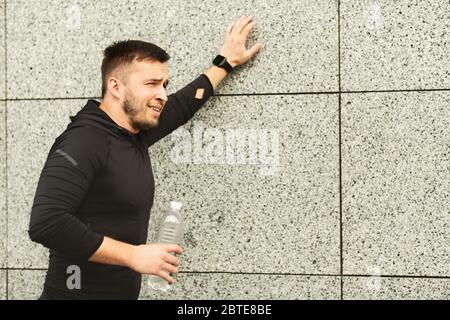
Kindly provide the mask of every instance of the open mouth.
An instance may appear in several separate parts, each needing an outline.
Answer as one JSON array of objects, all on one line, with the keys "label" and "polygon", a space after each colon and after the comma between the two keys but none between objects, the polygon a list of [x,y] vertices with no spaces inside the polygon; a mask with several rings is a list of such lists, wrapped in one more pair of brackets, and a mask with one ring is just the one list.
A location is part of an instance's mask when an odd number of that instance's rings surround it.
[{"label": "open mouth", "polygon": [[160,112],[161,114],[162,108],[158,108],[153,106],[150,106],[148,107],[159,114]]}]

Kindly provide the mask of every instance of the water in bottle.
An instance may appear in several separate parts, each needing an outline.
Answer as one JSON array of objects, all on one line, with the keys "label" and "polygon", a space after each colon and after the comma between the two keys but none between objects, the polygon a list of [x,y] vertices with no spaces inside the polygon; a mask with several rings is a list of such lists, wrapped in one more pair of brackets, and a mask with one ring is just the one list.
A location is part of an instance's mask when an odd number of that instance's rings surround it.
[{"label": "water in bottle", "polygon": [[[157,243],[172,244],[180,244],[182,239],[183,233],[183,222],[181,216],[180,211],[182,204],[179,202],[171,201],[170,208],[163,216],[160,223],[159,228]],[[156,290],[160,290],[165,292],[169,290],[171,286],[167,281],[158,276],[152,275],[149,278],[149,284],[152,288]]]}]

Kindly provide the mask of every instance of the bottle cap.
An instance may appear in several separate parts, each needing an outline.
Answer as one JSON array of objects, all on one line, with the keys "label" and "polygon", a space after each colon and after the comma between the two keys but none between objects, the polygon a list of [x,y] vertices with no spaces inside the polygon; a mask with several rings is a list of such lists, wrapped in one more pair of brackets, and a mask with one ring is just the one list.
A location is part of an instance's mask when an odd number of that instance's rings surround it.
[{"label": "bottle cap", "polygon": [[170,207],[175,210],[180,210],[182,206],[182,203],[181,202],[171,201],[170,203]]}]

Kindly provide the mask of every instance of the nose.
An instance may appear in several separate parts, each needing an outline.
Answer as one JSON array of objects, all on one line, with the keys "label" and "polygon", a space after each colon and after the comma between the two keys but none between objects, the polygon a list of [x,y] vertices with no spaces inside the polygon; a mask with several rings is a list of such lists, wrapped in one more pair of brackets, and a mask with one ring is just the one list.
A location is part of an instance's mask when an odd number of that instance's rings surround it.
[{"label": "nose", "polygon": [[156,99],[162,104],[163,107],[165,105],[168,99],[165,88],[161,86],[161,87],[158,91],[156,95]]}]

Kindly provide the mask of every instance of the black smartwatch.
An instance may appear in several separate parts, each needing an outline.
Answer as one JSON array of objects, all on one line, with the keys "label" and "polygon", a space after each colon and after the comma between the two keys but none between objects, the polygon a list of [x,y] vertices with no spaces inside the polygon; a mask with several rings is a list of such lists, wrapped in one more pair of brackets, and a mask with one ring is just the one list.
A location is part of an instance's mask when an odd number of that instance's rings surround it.
[{"label": "black smartwatch", "polygon": [[221,55],[217,55],[213,61],[213,64],[216,66],[224,69],[229,73],[233,71],[233,67],[229,64],[225,57]]}]

